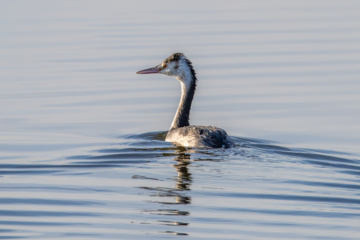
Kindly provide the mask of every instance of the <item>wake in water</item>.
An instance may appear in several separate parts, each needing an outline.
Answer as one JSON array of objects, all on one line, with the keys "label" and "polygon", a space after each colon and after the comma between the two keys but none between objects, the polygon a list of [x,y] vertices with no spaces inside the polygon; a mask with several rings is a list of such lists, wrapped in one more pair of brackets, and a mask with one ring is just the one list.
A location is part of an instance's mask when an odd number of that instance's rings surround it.
[{"label": "wake in water", "polygon": [[[331,166],[331,163],[339,162],[346,165],[338,165],[336,166],[352,169],[357,169],[356,165],[360,163],[356,156],[348,153],[332,150],[314,149],[292,148],[285,147],[278,145],[273,141],[249,138],[235,137],[231,137],[235,143],[235,148],[231,149],[191,148],[187,148],[169,143],[164,141],[167,133],[166,131],[159,131],[157,132],[150,132],[139,134],[122,136],[122,138],[134,141],[128,144],[134,146],[163,146],[162,150],[169,150],[192,153],[199,153],[213,155],[216,153],[223,154],[223,158],[245,154],[251,152],[251,156],[257,155],[258,159],[263,157],[268,158],[273,153],[273,157],[280,155],[283,157],[297,158],[308,162],[309,163],[327,166]],[[354,157],[354,159],[348,158],[349,157]]]}]

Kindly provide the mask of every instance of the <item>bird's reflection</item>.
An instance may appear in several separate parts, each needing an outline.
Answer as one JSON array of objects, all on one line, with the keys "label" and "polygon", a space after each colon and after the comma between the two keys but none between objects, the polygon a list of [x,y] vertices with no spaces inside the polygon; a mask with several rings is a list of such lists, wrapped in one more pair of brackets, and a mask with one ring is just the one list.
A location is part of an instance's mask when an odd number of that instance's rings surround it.
[{"label": "bird's reflection", "polygon": [[[189,193],[192,181],[192,177],[188,167],[191,163],[190,158],[190,154],[186,153],[181,150],[177,150],[176,158],[174,160],[177,164],[170,165],[176,169],[177,175],[173,177],[175,184],[173,188],[165,187],[139,187],[147,190],[155,191],[149,196],[160,197],[175,197],[175,201],[153,201],[153,202],[172,205],[173,204],[191,204],[191,197],[187,195]],[[138,176],[135,178],[139,178]]]},{"label": "bird's reflection", "polygon": [[[153,192],[149,196],[158,197],[164,197],[165,201],[151,201],[154,203],[165,205],[167,206],[172,205],[178,205],[179,209],[173,207],[169,208],[147,209],[142,212],[154,215],[171,216],[179,216],[178,221],[160,220],[160,219],[155,223],[160,225],[177,226],[187,226],[189,223],[185,221],[184,217],[190,215],[190,212],[182,210],[179,206],[186,205],[191,204],[191,196],[189,195],[191,188],[192,180],[192,176],[189,170],[189,166],[191,163],[191,158],[190,154],[183,150],[176,150],[176,157],[174,158],[175,164],[171,165],[175,169],[177,174],[172,178],[175,182],[173,188],[157,187],[140,187]],[[170,231],[170,233],[177,235],[187,235],[185,232]],[[150,224],[147,222],[143,224]]]},{"label": "bird's reflection", "polygon": [[[174,159],[177,163],[173,165],[172,166],[176,169],[177,173],[176,184],[175,188],[179,191],[189,191],[192,181],[192,177],[190,172],[188,166],[190,163],[190,154],[180,153],[178,157]],[[191,202],[191,197],[187,196],[184,195],[184,194],[180,194],[176,196],[176,203],[181,204],[190,204]],[[184,192],[179,192],[182,193]]]}]

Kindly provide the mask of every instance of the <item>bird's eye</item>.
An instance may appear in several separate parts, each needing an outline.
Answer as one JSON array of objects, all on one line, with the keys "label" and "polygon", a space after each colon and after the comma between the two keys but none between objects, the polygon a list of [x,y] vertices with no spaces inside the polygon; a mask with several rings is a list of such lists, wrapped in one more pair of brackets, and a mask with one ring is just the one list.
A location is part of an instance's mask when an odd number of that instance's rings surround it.
[{"label": "bird's eye", "polygon": [[165,69],[167,66],[165,63],[162,68]]}]

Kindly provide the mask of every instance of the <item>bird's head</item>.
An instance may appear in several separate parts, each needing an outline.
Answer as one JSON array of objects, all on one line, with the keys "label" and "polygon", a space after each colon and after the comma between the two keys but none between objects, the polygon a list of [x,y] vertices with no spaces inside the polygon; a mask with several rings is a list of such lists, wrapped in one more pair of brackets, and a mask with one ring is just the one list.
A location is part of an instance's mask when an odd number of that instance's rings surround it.
[{"label": "bird's head", "polygon": [[193,70],[192,64],[185,56],[184,54],[180,53],[174,53],[169,57],[165,59],[162,63],[152,68],[145,69],[137,72],[137,74],[144,74],[159,73],[175,77],[182,82],[196,81],[195,73],[194,68]]}]

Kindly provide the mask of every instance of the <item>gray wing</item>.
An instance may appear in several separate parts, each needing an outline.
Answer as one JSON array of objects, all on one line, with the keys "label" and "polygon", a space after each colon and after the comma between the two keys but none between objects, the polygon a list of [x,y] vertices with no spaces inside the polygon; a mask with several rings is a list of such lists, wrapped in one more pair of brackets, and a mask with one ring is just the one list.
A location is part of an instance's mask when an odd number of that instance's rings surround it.
[{"label": "gray wing", "polygon": [[196,127],[198,132],[201,137],[203,144],[207,146],[207,147],[218,148],[229,148],[235,145],[234,144],[234,143],[228,135],[225,130],[215,127],[206,127],[198,126],[200,127]]}]

